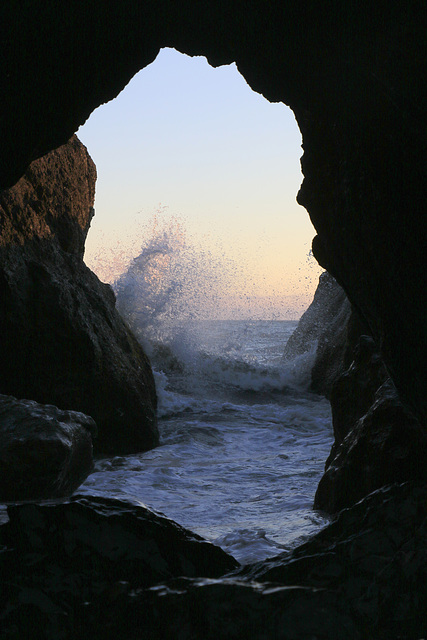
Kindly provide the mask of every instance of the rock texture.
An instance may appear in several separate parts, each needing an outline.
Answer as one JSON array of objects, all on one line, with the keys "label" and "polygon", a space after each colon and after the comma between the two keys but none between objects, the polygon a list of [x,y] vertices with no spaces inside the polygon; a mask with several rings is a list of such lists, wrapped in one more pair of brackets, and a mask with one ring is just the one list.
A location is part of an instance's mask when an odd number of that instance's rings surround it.
[{"label": "rock texture", "polygon": [[371,336],[361,335],[354,350],[354,359],[348,369],[335,380],[330,396],[334,434],[334,444],[325,466],[325,472],[319,484],[315,498],[314,507],[333,513],[353,504],[371,492],[394,481],[423,480],[427,461],[427,433],[411,411],[402,403]]},{"label": "rock texture", "polygon": [[[408,639],[425,637],[427,629],[426,606],[427,602],[425,537],[427,522],[426,501],[427,493],[426,486],[407,483],[388,487],[376,492],[340,514],[335,522],[287,557],[271,559],[238,572],[251,580],[291,585],[297,584],[305,588],[316,589],[317,603],[316,611],[323,611],[324,618],[313,634],[320,638],[343,637],[378,640],[383,638]],[[309,638],[310,634],[287,632],[282,637]],[[336,620],[335,631],[329,636],[328,622],[331,628]],[[345,615],[347,624],[340,628]]]},{"label": "rock texture", "polygon": [[392,384],[372,337],[361,335],[352,351],[353,359],[348,369],[344,369],[334,382],[330,396],[332,410],[335,441],[333,455],[356,424],[370,409],[375,402],[377,393],[381,386],[387,382],[390,388]]},{"label": "rock texture", "polygon": [[395,481],[404,481],[414,479],[422,480],[425,476],[427,460],[427,434],[413,415],[400,401],[394,386],[389,379],[375,393],[372,404],[362,416],[352,424],[347,434],[339,433],[338,429],[339,421],[335,419],[334,428],[336,435],[332,451],[326,464],[326,469],[317,489],[314,507],[334,513],[353,504],[376,489]]},{"label": "rock texture", "polygon": [[[74,638],[102,637],[109,637],[110,612],[123,597],[131,597],[135,589],[146,588],[179,576],[216,578],[238,566],[237,562],[220,549],[162,516],[154,513],[140,505],[109,498],[76,496],[69,503],[13,506],[8,508],[9,522],[0,528],[0,543],[4,546],[0,556],[0,566],[3,580],[0,586],[0,629],[8,631],[9,635],[1,637]],[[121,620],[122,627],[115,637],[127,638],[133,634],[133,620]]]},{"label": "rock texture", "polygon": [[397,484],[377,492],[340,514],[336,521],[292,553],[236,569],[233,559],[167,520],[134,505],[98,498],[77,498],[65,505],[31,505],[9,508],[10,523],[0,527],[0,566],[3,578],[1,586],[0,624],[6,638],[36,637],[42,639],[82,638],[177,640],[204,640],[253,638],[257,640],[342,640],[413,640],[425,637],[427,630],[427,532],[427,487],[413,484]]},{"label": "rock texture", "polygon": [[427,434],[408,408],[403,405],[372,337],[363,333],[366,328],[350,304],[343,290],[326,271],[320,278],[313,302],[303,316],[285,348],[284,358],[293,358],[317,346],[311,381],[312,390],[327,396],[331,404],[334,435],[334,443],[315,497],[315,508],[334,513],[355,503],[373,491],[394,481],[422,479],[427,459]]},{"label": "rock texture", "polygon": [[334,382],[341,375],[351,362],[351,354],[352,346],[349,340],[350,321],[352,316],[351,306],[345,293],[335,280],[328,272],[324,272],[320,277],[313,301],[307,310],[302,316],[295,330],[286,344],[283,356],[284,360],[289,360],[308,352],[315,348],[316,354],[311,373],[311,390],[329,397]]},{"label": "rock texture", "polygon": [[116,453],[141,451],[153,447],[158,441],[155,413],[156,401],[154,383],[149,363],[141,347],[115,309],[115,297],[110,287],[102,283],[83,263],[84,243],[92,217],[96,174],[95,166],[84,147],[75,135],[66,145],[32,164],[23,178],[11,189],[0,192],[0,337],[0,392],[86,413],[94,418],[98,427],[98,436],[94,443],[97,450]]},{"label": "rock texture", "polygon": [[92,452],[92,436],[96,436],[96,425],[92,418],[74,411],[62,411],[53,406],[40,405],[33,401],[20,400],[0,395],[0,501],[8,502],[69,496],[82,483],[92,470],[93,465]]}]

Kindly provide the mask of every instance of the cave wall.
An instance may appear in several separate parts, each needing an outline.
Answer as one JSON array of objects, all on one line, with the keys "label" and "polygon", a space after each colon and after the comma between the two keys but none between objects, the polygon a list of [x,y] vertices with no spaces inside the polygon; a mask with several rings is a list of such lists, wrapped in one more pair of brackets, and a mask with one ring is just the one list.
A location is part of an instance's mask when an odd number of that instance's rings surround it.
[{"label": "cave wall", "polygon": [[[86,149],[75,135],[68,143],[33,162],[15,186],[0,192],[0,393],[33,400],[65,410],[73,409],[91,416],[98,426],[94,447],[97,452],[112,453],[135,453],[158,445],[155,384],[150,364],[141,346],[116,310],[114,293],[109,285],[102,283],[83,262],[84,244],[93,214],[96,174],[96,168]],[[49,407],[45,422],[53,422],[58,412]],[[0,462],[1,474],[7,476],[7,465]],[[30,452],[36,450],[34,445],[27,445]],[[3,458],[8,458],[13,443]],[[4,412],[1,420],[7,424]]]},{"label": "cave wall", "polygon": [[312,246],[317,260],[335,277],[369,327],[382,352],[386,364],[403,399],[424,419],[426,414],[425,321],[425,272],[423,258],[425,232],[426,170],[425,86],[427,9],[425,3],[397,0],[383,9],[382,4],[312,0],[304,3],[269,0],[200,3],[195,0],[105,3],[98,0],[83,4],[74,0],[60,6],[52,0],[42,2],[3,2],[0,13],[3,36],[0,66],[0,188],[10,187],[23,173],[31,160],[64,143],[98,105],[115,97],[137,71],[153,61],[161,47],[170,46],[190,55],[204,55],[213,66],[235,62],[251,87],[272,101],[283,101],[293,109],[303,136],[302,166],[305,178],[297,200],[307,209],[318,234]]},{"label": "cave wall", "polygon": [[393,482],[416,482],[424,479],[427,457],[427,431],[401,401],[368,328],[351,305],[342,288],[328,272],[321,273],[313,301],[301,318],[297,327],[285,346],[283,359],[291,361],[317,347],[311,371],[310,391],[327,396],[331,406],[334,441],[315,495],[314,508],[333,514],[352,506],[369,494]]}]

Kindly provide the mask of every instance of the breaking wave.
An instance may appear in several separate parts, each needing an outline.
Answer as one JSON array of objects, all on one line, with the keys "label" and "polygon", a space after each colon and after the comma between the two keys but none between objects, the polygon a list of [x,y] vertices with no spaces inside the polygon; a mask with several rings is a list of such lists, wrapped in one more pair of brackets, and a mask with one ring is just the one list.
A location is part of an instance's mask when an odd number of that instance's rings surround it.
[{"label": "breaking wave", "polygon": [[225,319],[228,298],[235,293],[233,277],[241,273],[233,263],[222,264],[217,257],[187,241],[181,224],[173,221],[165,225],[157,225],[125,272],[115,283],[118,307],[143,344],[152,361],[159,401],[160,447],[141,454],[97,461],[95,472],[78,491],[103,492],[139,500],[221,546],[242,562],[251,562],[290,548],[321,527],[326,519],[312,511],[314,492],[331,444],[330,408],[326,400],[309,392],[310,372],[316,349],[315,343],[301,356],[283,362],[283,348],[298,322],[271,319],[263,320]]}]

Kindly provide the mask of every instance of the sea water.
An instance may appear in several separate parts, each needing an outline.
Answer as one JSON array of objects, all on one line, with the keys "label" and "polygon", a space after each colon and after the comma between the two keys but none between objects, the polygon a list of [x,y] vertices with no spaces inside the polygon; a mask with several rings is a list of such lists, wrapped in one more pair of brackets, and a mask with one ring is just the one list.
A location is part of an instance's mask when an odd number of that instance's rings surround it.
[{"label": "sea water", "polygon": [[[283,348],[298,322],[274,319],[276,310],[262,307],[260,319],[259,306],[247,307],[252,292],[244,289],[244,266],[241,259],[234,264],[188,238],[182,221],[174,219],[164,223],[157,219],[145,230],[139,254],[114,284],[118,309],[129,323],[151,359],[157,387],[160,446],[146,453],[97,459],[93,473],[77,491],[135,499],[224,548],[242,563],[255,561],[290,549],[326,524],[325,516],[312,510],[314,496],[332,441],[330,408],[327,399],[309,392],[311,366],[314,360],[316,344],[308,344],[305,353],[292,361],[283,361]],[[237,280],[241,299],[240,312],[227,304],[236,299]],[[214,319],[219,314],[229,316],[227,320]],[[233,319],[244,314],[250,319]]]},{"label": "sea water", "polygon": [[158,338],[145,345],[152,358],[159,402],[160,446],[148,452],[132,455],[97,459],[94,472],[77,492],[134,498],[215,543],[244,563],[263,559],[292,548],[326,524],[326,517],[312,509],[314,494],[331,446],[332,436],[330,408],[327,400],[309,391],[310,370],[315,354],[315,344],[296,360],[284,362],[282,356],[285,343],[298,323],[292,321],[192,320],[187,319],[183,326],[177,328],[162,342]]}]

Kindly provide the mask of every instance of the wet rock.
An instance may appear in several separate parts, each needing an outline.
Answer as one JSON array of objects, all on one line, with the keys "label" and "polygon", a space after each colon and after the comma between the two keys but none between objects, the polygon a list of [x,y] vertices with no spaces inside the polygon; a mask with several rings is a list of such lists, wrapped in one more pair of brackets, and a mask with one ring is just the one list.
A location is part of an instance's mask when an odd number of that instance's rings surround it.
[{"label": "wet rock", "polygon": [[[36,629],[38,638],[102,638],[204,640],[218,638],[268,640],[275,638],[286,640],[340,640],[344,637],[354,640],[412,640],[424,637],[427,632],[427,486],[406,483],[381,489],[340,514],[332,524],[294,551],[254,564],[233,569],[234,561],[193,536],[131,506],[115,501],[78,498],[66,505],[29,505],[8,509],[12,522],[0,528],[2,583],[0,623],[8,633],[5,637],[30,637]],[[207,575],[212,577],[194,577],[194,572]]]},{"label": "wet rock", "polygon": [[335,441],[332,456],[341,444],[346,436],[355,426],[358,420],[369,410],[375,401],[376,394],[381,385],[387,381],[392,384],[384,364],[372,337],[364,335],[359,338],[353,353],[353,360],[350,365],[335,381],[330,394]]},{"label": "wet rock", "polygon": [[0,193],[0,218],[2,225],[0,240],[0,358],[2,365],[0,372],[0,391],[5,394],[32,399],[45,404],[53,404],[64,410],[77,410],[93,417],[100,431],[94,445],[98,451],[118,453],[136,452],[154,447],[158,441],[155,386],[149,362],[142,348],[116,310],[114,294],[109,286],[101,282],[83,263],[84,243],[92,219],[96,174],[95,167],[85,148],[75,136],[67,144],[32,164],[24,177],[12,188]]},{"label": "wet rock", "polygon": [[116,605],[114,616],[108,617],[107,628],[111,638],[119,631],[121,620],[132,617],[133,625],[127,638],[136,640],[146,634],[151,639],[205,640],[250,638],[256,640],[318,640],[340,640],[344,637],[359,640],[365,639],[361,623],[341,606],[335,592],[290,584],[286,586],[272,583],[266,584],[235,579],[219,580],[179,580],[145,591],[139,591]]},{"label": "wet rock", "polygon": [[361,334],[366,333],[367,327],[350,303],[343,289],[326,270],[319,278],[319,283],[312,302],[300,319],[297,327],[286,344],[283,356],[284,360],[292,359],[305,353],[315,350],[315,356],[311,372],[311,391],[330,397],[334,383],[346,370],[352,362],[354,349]]},{"label": "wet rock", "polygon": [[2,528],[1,541],[18,552],[25,567],[24,555],[37,554],[57,563],[64,571],[76,572],[93,580],[95,576],[106,584],[126,579],[132,587],[151,586],[160,581],[179,576],[194,576],[218,577],[238,566],[237,562],[218,547],[209,543],[196,534],[185,529],[171,520],[144,507],[141,503],[98,496],[76,496],[61,504],[42,504],[12,505],[8,507],[9,522]]},{"label": "wet rock", "polygon": [[[393,383],[389,379],[375,392],[372,404],[364,415],[352,425],[347,434],[338,433],[315,496],[314,507],[333,513],[353,504],[376,489],[392,482],[419,479],[424,478],[427,461],[427,434],[413,415],[400,401]],[[354,411],[360,406],[361,397],[354,395]]]},{"label": "wet rock", "polygon": [[312,372],[312,389],[328,396],[331,403],[334,434],[334,443],[315,497],[314,507],[333,513],[353,504],[373,491],[389,483],[420,478],[426,461],[427,443],[424,431],[409,409],[402,404],[373,338],[360,333],[366,328],[348,301],[343,290],[326,271],[321,277],[313,302],[301,319],[285,350],[285,357],[294,357],[318,344]]},{"label": "wet rock", "polygon": [[409,409],[401,401],[372,337],[360,336],[354,351],[354,359],[349,368],[335,380],[330,396],[334,434],[334,444],[325,466],[325,472],[316,491],[314,507],[333,513],[353,504],[376,489],[396,481],[422,479],[427,457],[427,438],[425,431]]},{"label": "wet rock", "polygon": [[[288,556],[279,557],[244,568],[237,572],[240,577],[261,582],[267,581],[282,584],[296,584],[324,591],[324,602],[327,609],[330,592],[336,595],[337,611],[346,612],[364,638],[386,639],[393,638],[408,639],[424,637],[427,631],[427,619],[425,615],[427,604],[427,550],[426,546],[427,522],[427,487],[423,484],[405,483],[384,488],[375,492],[352,507],[341,512],[336,521]],[[317,633],[319,638],[328,637],[319,625]],[[336,609],[332,609],[330,613],[334,617]],[[342,637],[354,637],[344,633]]]},{"label": "wet rock", "polygon": [[324,272],[320,277],[313,301],[299,321],[297,327],[286,344],[283,356],[285,360],[291,359],[315,349],[316,355],[311,374],[311,387],[313,391],[329,396],[334,381],[345,369],[345,362],[348,357],[348,326],[351,314],[351,306],[344,291],[328,272]]},{"label": "wet rock", "polygon": [[[109,615],[125,595],[132,600],[132,590],[150,587],[160,582],[179,576],[215,578],[237,567],[238,563],[219,548],[164,517],[150,511],[138,503],[98,497],[76,496],[66,503],[12,506],[8,508],[9,522],[0,528],[0,543],[4,545],[0,558],[3,581],[1,599],[0,628],[15,629],[22,638],[27,633],[36,632],[40,638],[56,638],[87,637],[92,623],[96,630],[95,637],[99,637],[99,630],[107,628]],[[130,637],[133,621],[121,619],[122,628],[116,637]]]},{"label": "wet rock", "polygon": [[22,400],[0,395],[0,501],[5,502],[63,497],[71,495],[90,473],[93,467],[92,452],[92,436],[96,436],[96,426],[93,419],[81,413],[70,411],[62,411],[53,406],[41,405],[33,401]]}]

